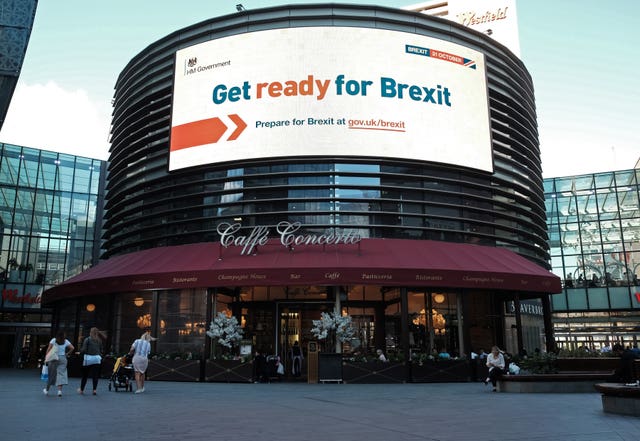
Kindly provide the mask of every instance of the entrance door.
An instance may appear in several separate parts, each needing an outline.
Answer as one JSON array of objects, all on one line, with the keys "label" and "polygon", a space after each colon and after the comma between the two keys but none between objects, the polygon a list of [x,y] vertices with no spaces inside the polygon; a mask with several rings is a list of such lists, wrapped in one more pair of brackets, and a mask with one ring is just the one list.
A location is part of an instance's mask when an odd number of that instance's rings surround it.
[{"label": "entrance door", "polygon": [[[278,330],[277,352],[285,368],[285,379],[292,381],[307,381],[307,360],[308,342],[317,340],[311,332],[313,325],[313,320],[319,320],[322,312],[329,312],[334,310],[334,302],[297,302],[277,302]],[[301,361],[300,370],[300,375],[295,375],[294,365],[295,361]],[[302,353],[302,360],[296,359],[294,354],[298,352],[296,341]]]}]

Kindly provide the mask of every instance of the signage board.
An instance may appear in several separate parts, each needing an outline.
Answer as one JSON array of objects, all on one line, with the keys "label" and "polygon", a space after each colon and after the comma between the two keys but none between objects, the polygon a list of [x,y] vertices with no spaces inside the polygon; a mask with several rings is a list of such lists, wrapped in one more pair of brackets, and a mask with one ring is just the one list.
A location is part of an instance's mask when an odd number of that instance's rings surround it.
[{"label": "signage board", "polygon": [[169,164],[169,171],[200,165],[266,158],[285,158],[309,156],[353,156],[408,159],[452,164],[492,172],[493,168],[485,60],[481,52],[443,40],[404,32],[356,27],[309,27],[258,31],[212,40],[182,49],[176,52]]}]

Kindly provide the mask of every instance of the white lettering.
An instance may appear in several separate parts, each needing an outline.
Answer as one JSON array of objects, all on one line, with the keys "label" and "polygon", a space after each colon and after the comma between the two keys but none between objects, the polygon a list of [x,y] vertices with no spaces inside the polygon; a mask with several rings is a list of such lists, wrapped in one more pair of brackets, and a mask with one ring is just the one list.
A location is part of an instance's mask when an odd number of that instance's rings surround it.
[{"label": "white lettering", "polygon": [[[342,233],[316,234],[295,234],[303,225],[299,222],[292,223],[284,221],[277,224],[277,231],[280,237],[280,241],[283,246],[290,248],[294,246],[307,245],[356,244],[362,240],[361,236],[355,232],[350,230]],[[252,254],[258,246],[264,245],[268,242],[269,234],[269,229],[264,226],[257,226],[251,229],[248,236],[237,234],[241,228],[241,223],[236,223],[232,224],[226,223],[222,223],[217,226],[217,231],[220,236],[220,243],[223,247],[236,246],[242,247],[240,255],[245,255]]]}]

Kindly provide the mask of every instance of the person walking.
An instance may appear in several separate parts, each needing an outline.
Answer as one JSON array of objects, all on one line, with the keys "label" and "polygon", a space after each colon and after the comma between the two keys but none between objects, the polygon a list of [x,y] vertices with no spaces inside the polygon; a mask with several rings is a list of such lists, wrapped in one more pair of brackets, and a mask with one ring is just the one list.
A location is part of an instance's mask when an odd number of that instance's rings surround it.
[{"label": "person walking", "polygon": [[489,369],[489,376],[485,379],[484,383],[485,385],[491,382],[493,387],[493,391],[496,392],[497,390],[497,379],[504,373],[505,365],[505,360],[503,355],[497,346],[493,346],[490,353],[487,356],[486,361],[486,365]]},{"label": "person walking", "polygon": [[64,331],[59,330],[56,335],[49,343],[46,353],[45,362],[48,362],[48,378],[46,386],[43,390],[44,395],[48,395],[49,389],[54,385],[58,387],[57,396],[62,398],[62,387],[68,383],[67,360],[67,355],[75,350],[75,347],[66,339]]},{"label": "person walking", "polygon": [[97,388],[101,367],[103,347],[100,331],[95,327],[90,328],[90,335],[84,339],[80,351],[83,357],[82,377],[80,387],[78,390],[78,394],[83,394],[89,375],[92,379],[93,391],[93,395],[97,395]]},{"label": "person walking", "polygon": [[155,339],[151,336],[149,331],[145,331],[140,338],[135,340],[131,347],[130,351],[133,355],[132,363],[134,370],[136,385],[136,389],[135,394],[143,393],[145,391],[144,387],[145,373],[148,367],[148,357],[151,351],[151,347],[150,342]]}]

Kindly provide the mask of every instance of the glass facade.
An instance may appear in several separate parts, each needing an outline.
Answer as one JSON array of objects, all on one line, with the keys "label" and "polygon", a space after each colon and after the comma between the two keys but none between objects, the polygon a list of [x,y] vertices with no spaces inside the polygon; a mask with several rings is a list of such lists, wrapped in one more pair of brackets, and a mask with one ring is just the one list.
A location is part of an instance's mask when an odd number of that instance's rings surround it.
[{"label": "glass facade", "polygon": [[583,345],[599,347],[612,341],[636,342],[640,337],[640,285],[637,280],[640,269],[640,235],[639,182],[640,169],[548,179],[544,182],[553,272],[564,280],[564,292],[552,296],[556,339],[560,345]]},{"label": "glass facade", "polygon": [[[94,263],[98,255],[101,212],[103,180],[105,166],[103,161],[6,144],[0,144],[0,282],[2,286],[2,298],[0,302],[0,328],[3,357],[8,357],[15,352],[11,346],[21,347],[26,341],[9,341],[5,336],[18,334],[18,340],[28,338],[21,333],[16,334],[16,327],[33,327],[32,323],[47,324],[51,321],[50,311],[40,309],[40,298],[43,290],[83,271]],[[2,359],[2,365],[11,364],[12,359]]]},{"label": "glass facade", "polygon": [[37,5],[37,0],[3,0],[0,5],[0,129],[2,128],[14,90],[16,86],[25,55],[35,16]]}]

